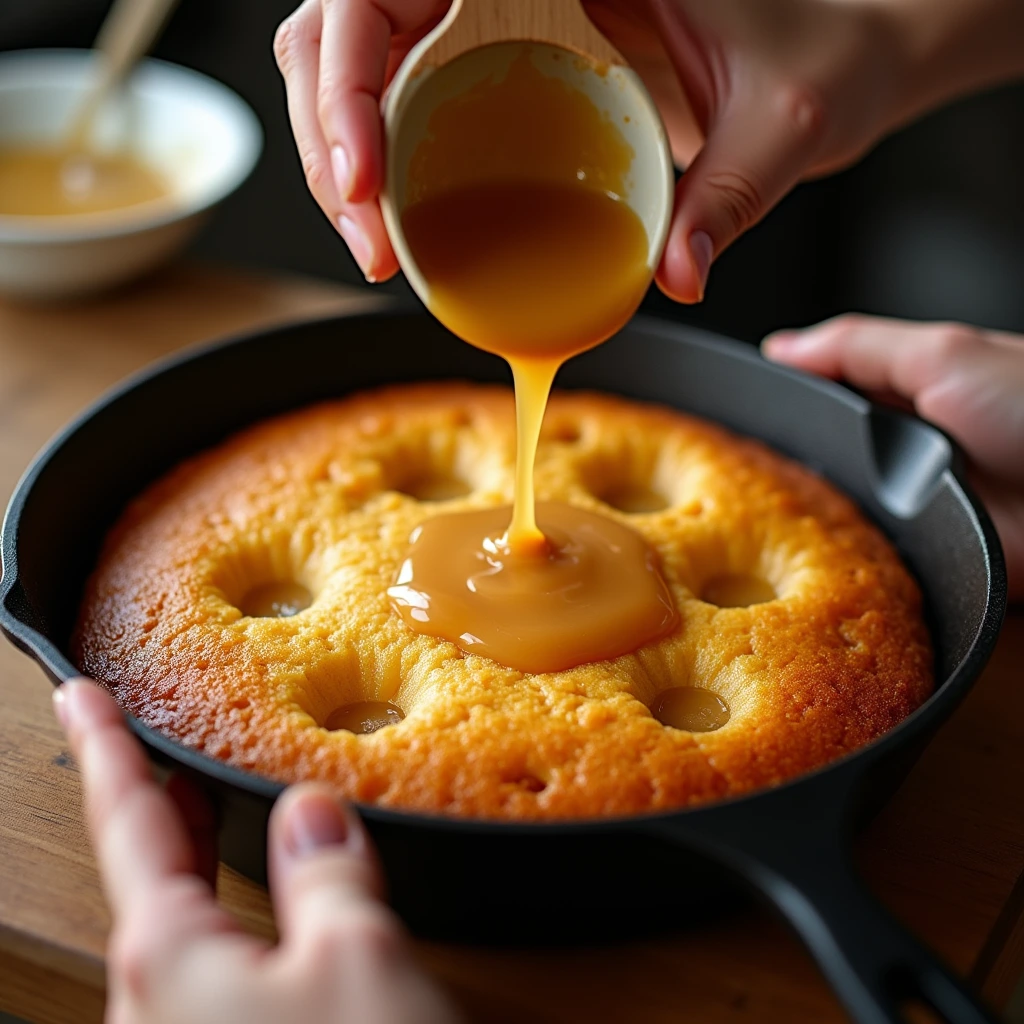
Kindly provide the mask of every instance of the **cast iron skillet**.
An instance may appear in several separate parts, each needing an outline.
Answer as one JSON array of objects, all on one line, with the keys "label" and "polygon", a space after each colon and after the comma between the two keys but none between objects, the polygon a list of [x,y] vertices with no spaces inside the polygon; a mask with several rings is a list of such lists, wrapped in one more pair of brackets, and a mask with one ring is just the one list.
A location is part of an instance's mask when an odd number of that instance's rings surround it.
[{"label": "cast iron skillet", "polygon": [[[627,819],[564,823],[512,824],[448,819],[361,806],[360,810],[381,850],[395,906],[415,930],[435,936],[512,941],[623,934],[687,921],[714,910],[743,882],[771,902],[801,935],[851,1015],[863,1024],[904,1020],[906,1002],[920,999],[954,1024],[990,1020],[959,984],[865,892],[848,863],[851,832],[896,788],[928,740],[965,695],[992,651],[1005,607],[1005,570],[992,524],[963,482],[954,448],[942,433],[916,420],[874,406],[843,388],[769,365],[746,346],[680,327],[639,318],[615,339],[565,366],[559,385],[600,389],[680,407],[765,440],[823,473],[856,499],[896,544],[922,584],[937,655],[937,691],[927,704],[882,739],[832,765],[777,788],[695,810]],[[0,627],[57,681],[75,675],[66,645],[77,605],[102,537],[128,499],[179,460],[251,422],[307,403],[387,382],[431,378],[508,379],[504,363],[457,340],[421,312],[392,311],[290,326],[193,352],[145,372],[103,399],[55,439],[29,469],[12,498],[3,528]],[[214,761],[132,721],[158,764],[199,776],[221,805],[223,859],[251,877],[264,878],[265,820],[281,786]]]}]

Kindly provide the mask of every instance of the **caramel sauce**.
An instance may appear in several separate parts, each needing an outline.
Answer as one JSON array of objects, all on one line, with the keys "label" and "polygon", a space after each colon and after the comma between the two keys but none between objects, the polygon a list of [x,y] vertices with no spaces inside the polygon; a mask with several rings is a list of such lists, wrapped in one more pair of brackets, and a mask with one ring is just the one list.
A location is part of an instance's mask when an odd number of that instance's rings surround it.
[{"label": "caramel sauce", "polygon": [[359,701],[341,707],[330,713],[323,727],[329,730],[345,730],[358,734],[366,735],[388,726],[396,724],[403,719],[404,715],[400,708],[387,702],[373,701]]},{"label": "caramel sauce", "polygon": [[663,635],[675,622],[676,614],[669,590],[658,572],[653,553],[637,533],[613,519],[561,503],[539,503],[538,520],[548,543],[542,555],[514,550],[505,537],[510,509],[503,507],[430,518],[414,531],[410,550],[396,582],[387,592],[409,627],[441,636],[468,651],[529,672],[549,672],[619,656]]},{"label": "caramel sauce", "polygon": [[453,332],[474,345],[512,360],[554,361],[553,370],[566,359],[601,342],[624,325],[639,305],[652,278],[647,263],[647,236],[641,221],[625,202],[579,183],[498,180],[463,187],[425,199],[408,208],[402,219],[403,231],[430,289],[430,310]]},{"label": "caramel sauce", "polygon": [[250,617],[276,617],[281,618],[294,616],[311,605],[312,596],[307,588],[295,582],[272,582],[254,587],[243,597],[239,607],[244,615]]},{"label": "caramel sauce", "polygon": [[774,601],[778,597],[772,585],[760,577],[745,574],[727,574],[714,578],[705,585],[701,596],[704,601],[724,608],[742,607]]},{"label": "caramel sauce", "polygon": [[626,653],[669,632],[677,618],[669,592],[643,539],[621,523],[568,505],[543,504],[538,526],[532,470],[547,399],[557,370],[566,359],[600,343],[621,328],[635,311],[652,279],[646,229],[625,200],[633,152],[616,125],[579,89],[538,69],[525,48],[500,79],[491,78],[437,107],[409,166],[408,202],[402,214],[403,233],[429,291],[428,308],[463,340],[508,359],[516,385],[517,459],[513,510],[497,509],[432,518],[414,533],[411,551],[389,596],[411,629],[452,640],[464,648],[527,672],[553,671]]},{"label": "caramel sauce", "polygon": [[711,732],[723,727],[730,720],[730,712],[727,704],[717,695],[706,689],[689,686],[669,688],[659,694],[651,708],[652,714],[662,723],[676,729],[693,732]]},{"label": "caramel sauce", "polygon": [[160,175],[135,157],[128,154],[76,154],[64,149],[33,146],[0,147],[0,216],[61,216],[107,212],[164,198],[169,194],[168,185]]}]

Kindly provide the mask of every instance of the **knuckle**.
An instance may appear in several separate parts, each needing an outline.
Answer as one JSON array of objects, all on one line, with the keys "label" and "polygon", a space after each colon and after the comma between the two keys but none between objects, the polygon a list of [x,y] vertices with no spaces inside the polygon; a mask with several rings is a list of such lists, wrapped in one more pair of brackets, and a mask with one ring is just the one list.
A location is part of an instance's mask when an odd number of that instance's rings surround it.
[{"label": "knuckle", "polygon": [[827,108],[824,98],[818,88],[808,82],[790,82],[781,87],[777,100],[779,111],[791,134],[803,144],[813,144],[823,137],[826,130]]},{"label": "knuckle", "polygon": [[846,341],[860,334],[869,324],[869,318],[862,314],[848,313],[836,316],[827,321],[823,326],[823,330],[840,341]]},{"label": "knuckle", "polygon": [[350,908],[332,920],[329,926],[317,936],[315,947],[319,956],[331,962],[351,957],[357,950],[361,957],[379,961],[389,961],[400,955],[404,948],[404,937],[395,918],[383,905],[366,904]]},{"label": "knuckle", "polygon": [[[322,894],[337,893],[353,894],[345,899],[344,907],[356,906],[354,893],[366,894],[365,899],[373,906],[368,894],[376,891],[376,874],[372,864],[366,858],[351,855],[345,848],[334,847],[324,849],[306,859],[299,870],[294,884],[306,897],[318,897]],[[380,909],[386,913],[385,909],[381,904]],[[359,900],[360,907],[364,900]]]},{"label": "knuckle", "polygon": [[980,336],[976,330],[966,325],[955,323],[945,323],[937,325],[932,338],[933,357],[941,361],[950,360],[975,347],[980,341]]},{"label": "knuckle", "polygon": [[158,894],[145,900],[143,905],[136,906],[122,922],[115,924],[109,944],[108,967],[112,985],[117,991],[126,993],[137,1002],[152,1002],[166,986],[168,977],[174,972],[177,959],[188,950],[188,927],[203,915],[217,912],[209,886],[196,876],[183,875],[173,881],[165,883]]},{"label": "knuckle", "polygon": [[709,175],[707,181],[710,188],[716,193],[720,207],[734,236],[742,233],[754,224],[759,218],[763,209],[763,203],[759,190],[750,177],[742,173],[733,171],[719,171]]},{"label": "knuckle", "polygon": [[287,76],[295,65],[299,48],[301,44],[301,27],[296,14],[292,14],[283,21],[276,30],[273,42],[273,50],[278,67],[283,76]]},{"label": "knuckle", "polygon": [[300,161],[307,186],[316,199],[322,204],[327,193],[326,188],[329,176],[327,167],[314,151],[310,149],[305,149],[300,152]]},{"label": "knuckle", "polygon": [[341,101],[342,91],[339,85],[331,78],[322,72],[317,91],[317,115],[321,125],[327,126],[331,124],[335,113]]},{"label": "knuckle", "polygon": [[108,967],[112,989],[125,993],[136,1003],[147,1002],[151,989],[151,983],[155,966],[154,947],[136,930],[116,928],[110,938],[108,954]]}]

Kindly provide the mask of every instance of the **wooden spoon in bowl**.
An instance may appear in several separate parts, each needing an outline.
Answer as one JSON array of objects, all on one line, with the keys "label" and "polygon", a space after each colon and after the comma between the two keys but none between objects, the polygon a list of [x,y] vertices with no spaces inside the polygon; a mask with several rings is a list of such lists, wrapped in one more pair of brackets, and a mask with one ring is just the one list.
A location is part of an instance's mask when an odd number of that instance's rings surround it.
[{"label": "wooden spoon in bowl", "polygon": [[68,155],[62,173],[63,186],[68,195],[86,203],[97,190],[114,190],[119,187],[118,174],[103,160],[98,159],[89,144],[95,118],[113,91],[123,82],[152,45],[165,24],[178,0],[115,0],[97,36],[94,48],[99,66],[99,72],[75,114],[67,138]]}]

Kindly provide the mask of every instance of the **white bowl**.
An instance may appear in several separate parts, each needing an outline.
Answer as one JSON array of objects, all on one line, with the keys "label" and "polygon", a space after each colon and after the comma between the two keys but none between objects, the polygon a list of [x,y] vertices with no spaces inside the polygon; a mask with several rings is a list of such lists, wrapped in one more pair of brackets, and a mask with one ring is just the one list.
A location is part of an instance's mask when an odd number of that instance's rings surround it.
[{"label": "white bowl", "polygon": [[[122,92],[102,113],[95,126],[94,141],[99,149],[126,148],[162,174],[172,187],[169,198],[113,212],[64,216],[0,216],[0,294],[31,299],[71,298],[107,288],[150,270],[180,249],[193,236],[210,210],[243,182],[255,166],[262,147],[262,130],[254,113],[238,96],[221,84],[196,72],[150,58],[141,63]],[[41,50],[0,54],[0,147],[10,144],[55,144],[65,137],[70,121],[97,67],[91,51]]]}]

